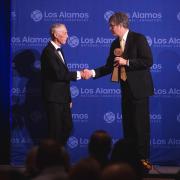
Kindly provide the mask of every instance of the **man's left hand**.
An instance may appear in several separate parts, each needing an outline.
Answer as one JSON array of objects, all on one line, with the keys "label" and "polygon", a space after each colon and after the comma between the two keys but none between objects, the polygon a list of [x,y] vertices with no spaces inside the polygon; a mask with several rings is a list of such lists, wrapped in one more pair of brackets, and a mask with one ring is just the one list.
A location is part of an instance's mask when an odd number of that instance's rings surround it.
[{"label": "man's left hand", "polygon": [[121,57],[115,57],[114,65],[115,67],[121,65],[127,65],[127,60]]}]

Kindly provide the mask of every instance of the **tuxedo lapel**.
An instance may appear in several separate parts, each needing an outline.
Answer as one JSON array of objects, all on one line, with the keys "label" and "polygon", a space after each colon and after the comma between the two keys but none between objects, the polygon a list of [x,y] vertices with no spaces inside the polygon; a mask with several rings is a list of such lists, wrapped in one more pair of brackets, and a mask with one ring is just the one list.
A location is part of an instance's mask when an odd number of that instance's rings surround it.
[{"label": "tuxedo lapel", "polygon": [[63,66],[66,67],[68,70],[66,62],[64,62],[58,52],[52,44],[53,43],[49,42],[48,45],[49,48],[53,50],[55,55],[56,55],[58,59],[58,63],[65,65]]},{"label": "tuxedo lapel", "polygon": [[54,52],[61,62],[61,64],[62,62],[65,66],[66,64],[62,59],[57,50],[54,50]]}]

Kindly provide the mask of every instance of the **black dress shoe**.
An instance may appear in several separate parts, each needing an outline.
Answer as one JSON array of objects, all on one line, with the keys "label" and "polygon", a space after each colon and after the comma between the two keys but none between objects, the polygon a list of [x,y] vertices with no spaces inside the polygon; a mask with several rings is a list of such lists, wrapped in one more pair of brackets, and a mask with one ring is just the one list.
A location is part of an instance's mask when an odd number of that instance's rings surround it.
[{"label": "black dress shoe", "polygon": [[161,174],[161,172],[151,163],[147,160],[143,159],[141,159],[141,165],[142,163],[144,173],[147,174],[150,170],[154,170],[157,174]]},{"label": "black dress shoe", "polygon": [[142,167],[143,165],[144,170],[148,172],[153,169],[153,165],[147,160],[145,159],[141,159]]}]

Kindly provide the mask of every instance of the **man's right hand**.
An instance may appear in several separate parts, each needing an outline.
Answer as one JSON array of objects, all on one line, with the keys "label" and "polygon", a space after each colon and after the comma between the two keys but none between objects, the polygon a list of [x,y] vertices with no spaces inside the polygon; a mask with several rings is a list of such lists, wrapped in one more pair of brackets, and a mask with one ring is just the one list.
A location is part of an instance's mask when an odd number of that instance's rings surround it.
[{"label": "man's right hand", "polygon": [[81,77],[86,80],[90,79],[91,77],[92,79],[92,71],[88,69],[85,69],[81,71]]}]

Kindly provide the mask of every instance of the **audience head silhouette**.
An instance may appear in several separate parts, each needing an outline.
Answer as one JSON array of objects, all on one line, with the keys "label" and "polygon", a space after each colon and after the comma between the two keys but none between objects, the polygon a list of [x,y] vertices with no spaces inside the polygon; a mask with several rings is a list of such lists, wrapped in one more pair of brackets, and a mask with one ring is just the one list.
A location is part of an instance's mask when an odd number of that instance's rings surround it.
[{"label": "audience head silhouette", "polygon": [[135,144],[132,140],[128,139],[120,139],[114,144],[111,155],[110,159],[111,163],[127,163],[136,170],[136,173],[141,177],[144,172],[144,170],[142,164],[140,160],[140,157],[136,148]]},{"label": "audience head silhouette", "polygon": [[99,180],[100,176],[100,167],[99,163],[94,159],[92,158],[86,158],[81,160],[76,164],[74,165],[70,171],[69,177],[70,175],[70,180]]},{"label": "audience head silhouette", "polygon": [[130,165],[126,164],[113,164],[108,166],[102,171],[102,173],[101,180],[137,180],[136,174],[132,167]]},{"label": "audience head silhouette", "polygon": [[66,168],[67,164],[68,155],[64,149],[64,147],[59,144],[60,143],[55,140],[51,139],[45,139],[40,143],[37,154],[37,165],[40,170],[44,169],[48,167],[57,166],[62,166]]},{"label": "audience head silhouette", "polygon": [[112,142],[111,136],[105,131],[103,130],[97,130],[91,135],[88,146],[89,155],[97,160],[100,164],[102,168],[108,164],[109,159],[108,157],[111,150]]}]

